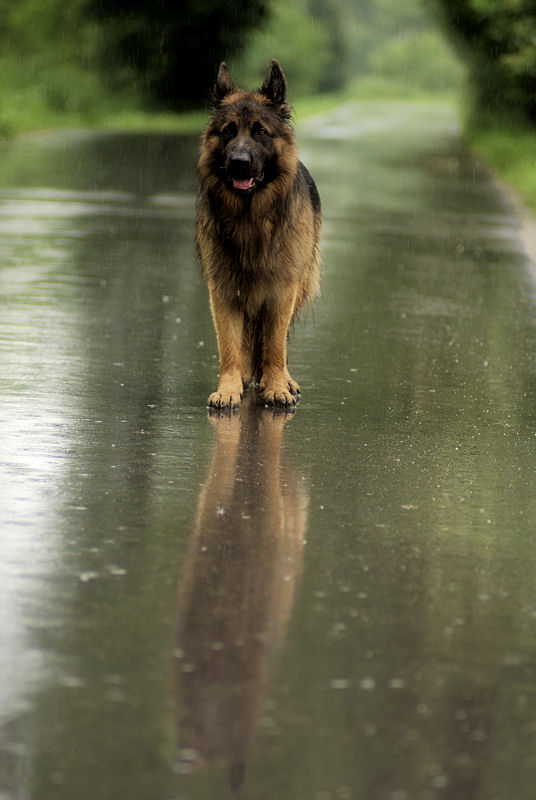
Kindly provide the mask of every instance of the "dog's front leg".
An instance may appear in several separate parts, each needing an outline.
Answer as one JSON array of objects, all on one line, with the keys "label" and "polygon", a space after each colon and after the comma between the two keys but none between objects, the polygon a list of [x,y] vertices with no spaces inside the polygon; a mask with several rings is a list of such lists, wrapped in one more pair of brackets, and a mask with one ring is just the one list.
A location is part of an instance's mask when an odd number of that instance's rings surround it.
[{"label": "dog's front leg", "polygon": [[262,366],[262,374],[260,385],[264,401],[270,405],[285,406],[294,406],[299,398],[300,390],[299,386],[291,377],[287,367],[287,336],[289,326],[294,314],[296,299],[296,290],[293,288],[288,290],[282,298],[278,298],[278,305],[267,306],[264,322],[264,336]]},{"label": "dog's front leg", "polygon": [[209,286],[210,304],[217,336],[220,361],[220,377],[217,391],[212,393],[208,399],[209,406],[217,408],[231,408],[239,406],[243,393],[242,370],[242,357],[243,313],[238,309],[233,308],[220,297],[213,287]]}]

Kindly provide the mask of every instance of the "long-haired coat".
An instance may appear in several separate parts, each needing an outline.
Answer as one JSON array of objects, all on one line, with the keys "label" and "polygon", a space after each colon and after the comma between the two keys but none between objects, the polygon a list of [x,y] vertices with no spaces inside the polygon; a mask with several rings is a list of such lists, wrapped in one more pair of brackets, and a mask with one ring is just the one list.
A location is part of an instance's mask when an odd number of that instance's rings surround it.
[{"label": "long-haired coat", "polygon": [[255,379],[266,405],[294,406],[300,397],[300,387],[288,372],[286,343],[289,325],[302,305],[318,293],[320,276],[319,238],[321,223],[320,199],[313,179],[298,158],[285,77],[278,62],[274,59],[264,83],[257,91],[247,92],[236,87],[225,64],[221,63],[213,95],[213,113],[203,135],[198,166],[200,184],[197,207],[197,242],[202,271],[208,285],[211,309],[217,336],[220,360],[219,388],[208,398],[209,406],[222,408],[238,406],[245,388]]}]

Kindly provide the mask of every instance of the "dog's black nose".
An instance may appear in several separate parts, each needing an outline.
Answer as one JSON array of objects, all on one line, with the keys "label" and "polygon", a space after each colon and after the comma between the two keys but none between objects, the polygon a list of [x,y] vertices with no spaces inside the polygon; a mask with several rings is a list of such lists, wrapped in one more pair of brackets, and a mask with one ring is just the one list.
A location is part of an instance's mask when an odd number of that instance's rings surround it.
[{"label": "dog's black nose", "polygon": [[238,177],[249,177],[251,174],[252,159],[251,154],[247,148],[243,146],[235,146],[229,154],[228,169],[231,175]]},{"label": "dog's black nose", "polygon": [[247,178],[251,172],[251,158],[246,154],[244,155],[238,155],[231,157],[229,165],[229,170],[232,175],[238,177],[242,176]]}]

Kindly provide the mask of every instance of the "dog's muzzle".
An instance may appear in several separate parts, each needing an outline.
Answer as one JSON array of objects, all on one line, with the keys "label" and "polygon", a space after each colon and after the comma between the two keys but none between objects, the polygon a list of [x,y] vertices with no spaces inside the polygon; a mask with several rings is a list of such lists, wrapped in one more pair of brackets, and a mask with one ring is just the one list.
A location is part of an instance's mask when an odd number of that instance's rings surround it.
[{"label": "dog's muzzle", "polygon": [[256,175],[252,159],[247,151],[238,151],[233,154],[228,163],[227,170],[227,175],[235,190],[242,192],[251,192],[263,179],[263,173]]}]

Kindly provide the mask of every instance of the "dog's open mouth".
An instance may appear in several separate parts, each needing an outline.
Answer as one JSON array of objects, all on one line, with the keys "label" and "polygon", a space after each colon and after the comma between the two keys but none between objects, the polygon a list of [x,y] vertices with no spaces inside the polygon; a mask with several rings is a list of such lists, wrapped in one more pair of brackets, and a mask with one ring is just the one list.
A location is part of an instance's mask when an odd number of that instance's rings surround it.
[{"label": "dog's open mouth", "polygon": [[233,188],[241,192],[249,192],[255,189],[262,182],[264,178],[264,174],[262,173],[256,177],[242,178],[231,178],[232,182]]},{"label": "dog's open mouth", "polygon": [[254,187],[254,178],[242,179],[238,179],[234,178],[232,182],[233,182],[233,187],[241,191],[246,191]]}]

